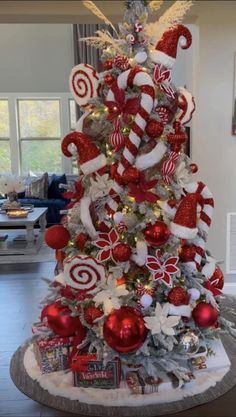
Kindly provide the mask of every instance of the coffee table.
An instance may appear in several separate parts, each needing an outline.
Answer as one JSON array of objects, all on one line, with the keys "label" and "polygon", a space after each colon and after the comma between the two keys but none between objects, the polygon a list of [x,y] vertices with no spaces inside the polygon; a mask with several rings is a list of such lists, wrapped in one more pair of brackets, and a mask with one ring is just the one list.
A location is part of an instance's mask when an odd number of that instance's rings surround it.
[{"label": "coffee table", "polygon": [[[17,254],[15,255],[33,254],[37,253],[42,244],[46,225],[46,216],[47,208],[34,208],[32,212],[29,212],[27,217],[23,218],[8,218],[7,214],[0,214],[0,236],[5,234],[9,235],[6,240],[0,242],[0,255],[5,255],[7,254],[12,255]],[[37,222],[39,222],[40,229],[38,230],[38,234],[35,234],[35,227]],[[20,232],[22,231],[21,228],[25,230],[23,236]],[[17,229],[14,230],[15,226]]]}]

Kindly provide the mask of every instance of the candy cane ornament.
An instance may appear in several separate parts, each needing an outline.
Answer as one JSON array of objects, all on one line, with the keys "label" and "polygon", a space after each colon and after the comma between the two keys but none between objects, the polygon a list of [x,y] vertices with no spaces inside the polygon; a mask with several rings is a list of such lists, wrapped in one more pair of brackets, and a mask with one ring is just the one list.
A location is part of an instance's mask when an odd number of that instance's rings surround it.
[{"label": "candy cane ornament", "polygon": [[[141,91],[141,98],[139,108],[132,125],[131,130],[125,144],[124,150],[122,154],[118,165],[116,179],[114,180],[114,184],[110,192],[108,201],[106,205],[106,209],[109,214],[113,214],[116,210],[121,199],[120,196],[123,190],[123,187],[121,181],[121,177],[125,169],[132,166],[135,161],[148,119],[153,108],[155,94],[154,85],[151,77],[139,67],[135,67],[120,74],[117,79],[118,88],[125,90],[129,87],[131,88],[135,86],[139,87]],[[114,94],[111,87],[107,96],[107,101],[114,101]]]}]

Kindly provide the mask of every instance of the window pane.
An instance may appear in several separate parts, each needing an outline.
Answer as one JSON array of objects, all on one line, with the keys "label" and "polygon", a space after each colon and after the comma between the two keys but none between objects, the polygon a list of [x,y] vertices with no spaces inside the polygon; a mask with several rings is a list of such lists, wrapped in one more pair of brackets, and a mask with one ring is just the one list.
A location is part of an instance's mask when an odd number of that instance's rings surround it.
[{"label": "window pane", "polygon": [[10,148],[9,141],[0,141],[0,173],[10,173],[11,171],[11,167],[10,152]]},{"label": "window pane", "polygon": [[74,100],[70,99],[69,102],[70,121],[70,126],[71,130],[75,130],[76,120],[76,104]]},{"label": "window pane", "polygon": [[9,138],[9,116],[8,101],[6,100],[0,100],[0,138]]},{"label": "window pane", "polygon": [[20,138],[45,138],[49,137],[56,138],[61,136],[60,131],[60,104],[59,100],[18,100],[18,103]]},{"label": "window pane", "polygon": [[54,173],[61,173],[61,142],[58,140],[41,141],[33,140],[31,141],[21,141],[21,163],[22,173],[25,174],[31,170],[35,173],[41,173],[45,172]]}]

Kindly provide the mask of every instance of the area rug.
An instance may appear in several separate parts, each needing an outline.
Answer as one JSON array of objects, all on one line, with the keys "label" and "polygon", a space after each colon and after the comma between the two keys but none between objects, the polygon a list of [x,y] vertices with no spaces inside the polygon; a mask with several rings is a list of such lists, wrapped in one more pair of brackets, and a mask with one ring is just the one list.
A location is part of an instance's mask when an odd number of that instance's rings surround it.
[{"label": "area rug", "polygon": [[0,264],[27,263],[55,262],[55,251],[47,246],[46,244],[43,244],[39,250],[37,254],[17,255],[0,255]]}]

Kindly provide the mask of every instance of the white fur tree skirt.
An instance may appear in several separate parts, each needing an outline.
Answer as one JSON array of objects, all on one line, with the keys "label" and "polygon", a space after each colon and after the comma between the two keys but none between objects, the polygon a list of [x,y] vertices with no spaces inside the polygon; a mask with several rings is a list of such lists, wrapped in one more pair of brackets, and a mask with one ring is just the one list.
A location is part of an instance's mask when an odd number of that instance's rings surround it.
[{"label": "white fur tree skirt", "polygon": [[73,386],[73,376],[72,372],[66,372],[61,371],[48,374],[42,374],[36,362],[32,347],[32,343],[26,350],[24,356],[24,367],[28,375],[32,380],[37,381],[42,388],[52,395],[62,397],[71,400],[77,400],[83,403],[97,405],[119,407],[147,406],[153,404],[159,404],[175,402],[187,397],[191,397],[204,392],[210,388],[215,386],[217,382],[221,381],[230,369],[230,362],[221,342],[219,340],[220,346],[220,351],[210,360],[208,370],[197,371],[195,374],[196,379],[188,383],[182,388],[173,388],[169,385],[163,385],[163,388],[156,393],[141,395],[133,395],[123,381],[120,388],[108,390],[91,388],[79,388]]}]

